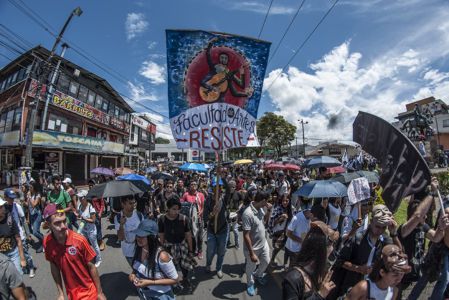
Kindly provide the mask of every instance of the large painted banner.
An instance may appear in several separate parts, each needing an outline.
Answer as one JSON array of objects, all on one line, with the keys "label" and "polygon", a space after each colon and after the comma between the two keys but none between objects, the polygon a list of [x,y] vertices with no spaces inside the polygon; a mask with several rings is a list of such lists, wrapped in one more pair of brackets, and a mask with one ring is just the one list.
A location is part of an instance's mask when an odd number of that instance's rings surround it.
[{"label": "large painted banner", "polygon": [[210,152],[218,150],[247,146],[249,137],[255,135],[257,113],[269,54],[270,43],[263,41],[245,37],[205,31],[166,30],[167,50],[169,115],[172,132],[178,148],[192,148]]}]

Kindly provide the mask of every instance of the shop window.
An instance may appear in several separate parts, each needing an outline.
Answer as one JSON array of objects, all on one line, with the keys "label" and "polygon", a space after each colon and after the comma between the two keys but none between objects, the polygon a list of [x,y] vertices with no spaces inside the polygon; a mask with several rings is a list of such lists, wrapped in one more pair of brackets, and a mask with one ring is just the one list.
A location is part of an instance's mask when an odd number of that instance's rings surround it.
[{"label": "shop window", "polygon": [[95,106],[95,101],[96,93],[90,90],[89,90],[88,94],[87,103],[92,106]]},{"label": "shop window", "polygon": [[10,132],[12,128],[14,116],[14,110],[11,110],[7,112],[6,122],[5,127],[5,132]]},{"label": "shop window", "polygon": [[103,97],[99,95],[96,96],[95,108],[100,109],[101,109],[103,100]]},{"label": "shop window", "polygon": [[81,85],[79,88],[78,97],[78,99],[84,102],[87,102],[88,92],[89,91],[86,86]]},{"label": "shop window", "polygon": [[1,114],[0,119],[0,133],[3,133],[5,131],[5,127],[6,123],[7,112],[5,112]]},{"label": "shop window", "polygon": [[113,135],[111,133],[109,138],[111,142],[117,142],[117,135]]},{"label": "shop window", "polygon": [[62,73],[60,73],[57,85],[57,89],[64,93],[67,93],[69,89],[70,83],[70,81],[68,77]]},{"label": "shop window", "polygon": [[141,130],[142,134],[141,135],[141,141],[147,142],[148,140],[148,134],[145,130]]},{"label": "shop window", "polygon": [[97,132],[97,136],[96,136],[98,139],[107,140],[107,132],[103,130],[98,130]]},{"label": "shop window", "polygon": [[447,120],[443,120],[443,127],[449,127],[449,119],[445,119]]},{"label": "shop window", "polygon": [[70,83],[69,89],[69,93],[71,96],[76,98],[78,94],[79,87],[80,87],[79,83],[72,81]]},{"label": "shop window", "polygon": [[63,117],[52,114],[50,114],[48,121],[47,129],[50,130],[67,133],[68,131],[68,123],[67,119],[63,118]]},{"label": "shop window", "polygon": [[14,111],[14,118],[12,127],[12,131],[20,129],[22,113],[22,109],[20,108],[16,108]]},{"label": "shop window", "polygon": [[87,132],[87,136],[96,138],[97,136],[97,131],[96,129],[92,127],[88,127]]},{"label": "shop window", "polygon": [[71,122],[69,122],[68,127],[68,133],[76,135],[81,135],[81,131],[79,126],[71,124],[73,123]]}]

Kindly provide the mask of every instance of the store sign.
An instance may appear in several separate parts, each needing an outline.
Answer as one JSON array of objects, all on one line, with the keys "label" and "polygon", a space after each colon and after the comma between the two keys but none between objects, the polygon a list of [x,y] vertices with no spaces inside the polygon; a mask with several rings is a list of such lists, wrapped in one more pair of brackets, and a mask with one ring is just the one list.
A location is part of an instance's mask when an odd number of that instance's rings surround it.
[{"label": "store sign", "polygon": [[112,142],[94,138],[57,132],[35,130],[33,136],[33,146],[39,146],[53,148],[57,148],[78,149],[82,150],[95,152],[100,153],[111,153],[124,154],[124,145],[122,144]]},{"label": "store sign", "polygon": [[17,146],[19,143],[19,131],[11,131],[13,132],[8,132],[0,134],[0,146]]},{"label": "store sign", "polygon": [[[129,131],[129,125],[123,121],[117,118],[113,117],[102,111],[90,105],[63,93],[59,91],[55,91],[51,99],[50,103],[60,108],[64,109],[82,116],[86,118],[108,126],[110,125],[120,130]],[[32,79],[28,93],[29,96],[34,97],[36,93],[37,80]]]},{"label": "store sign", "polygon": [[140,117],[136,116],[132,116],[132,124],[137,126],[143,129],[148,132],[156,134],[156,125],[149,122]]}]

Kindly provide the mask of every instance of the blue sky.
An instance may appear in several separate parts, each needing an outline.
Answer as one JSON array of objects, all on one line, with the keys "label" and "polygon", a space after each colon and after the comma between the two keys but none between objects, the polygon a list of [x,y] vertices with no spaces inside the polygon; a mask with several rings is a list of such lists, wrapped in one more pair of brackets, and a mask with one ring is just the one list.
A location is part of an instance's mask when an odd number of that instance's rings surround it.
[{"label": "blue sky", "polygon": [[[302,42],[334,2],[329,0],[306,0],[294,22],[267,69],[264,92],[259,110],[259,116],[268,111],[278,112],[296,125],[299,118],[307,119],[306,135],[311,143],[332,138],[347,140],[352,138],[352,121],[359,110],[367,111],[391,120],[404,109],[407,102],[429,96],[449,101],[449,2],[440,0],[341,0],[286,69],[282,70]],[[198,29],[220,31],[255,37],[259,34],[270,0],[250,1],[227,0],[103,1],[50,1],[2,0],[0,4],[0,23],[25,39],[31,45],[40,44],[50,49],[55,38],[14,6],[24,4],[45,21],[49,30],[57,34],[72,10],[79,5],[83,10],[82,16],[74,18],[64,36],[67,43],[88,53],[92,59],[101,61],[100,65],[120,74],[113,76],[91,63],[71,48],[66,53],[66,58],[101,76],[110,82],[115,89],[164,115],[168,115],[166,75],[165,29]],[[276,48],[283,33],[295,14],[302,0],[274,0],[261,36],[265,40],[272,42],[272,52]],[[0,68],[10,61],[3,56],[14,58],[18,55],[0,44]],[[170,135],[167,120],[152,112],[153,117],[160,125],[160,135]],[[129,102],[138,111],[146,111],[144,108]],[[2,42],[11,43],[0,35]],[[334,124],[329,124],[330,119],[337,120]]]}]

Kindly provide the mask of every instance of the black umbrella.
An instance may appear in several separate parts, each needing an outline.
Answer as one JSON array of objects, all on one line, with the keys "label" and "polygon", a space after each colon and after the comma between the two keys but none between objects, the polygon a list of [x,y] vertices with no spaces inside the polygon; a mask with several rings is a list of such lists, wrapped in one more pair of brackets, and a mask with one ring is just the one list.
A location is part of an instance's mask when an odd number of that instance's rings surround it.
[{"label": "black umbrella", "polygon": [[349,183],[354,179],[361,177],[360,175],[355,172],[352,172],[348,173],[341,173],[330,179],[345,184]]},{"label": "black umbrella", "polygon": [[318,156],[309,159],[305,161],[303,166],[307,168],[317,168],[324,167],[328,168],[332,167],[341,166],[342,164],[341,162],[336,159],[332,157],[326,156]]},{"label": "black umbrella", "polygon": [[154,180],[158,180],[159,179],[175,181],[175,177],[168,173],[162,172],[154,172],[151,178]]},{"label": "black umbrella", "polygon": [[130,181],[119,181],[113,180],[115,181],[110,181],[102,184],[96,185],[88,192],[87,196],[88,198],[97,197],[99,198],[104,197],[104,198],[111,197],[118,197],[130,195],[141,194],[145,192],[137,187]]},{"label": "black umbrella", "polygon": [[357,171],[356,173],[360,175],[361,177],[365,177],[368,181],[370,183],[378,183],[379,181],[379,175],[375,172],[370,171],[366,171],[362,170],[363,171]]}]

